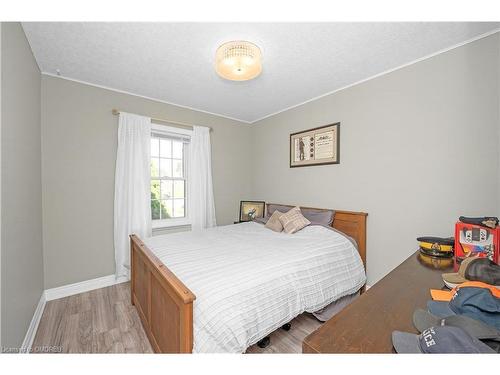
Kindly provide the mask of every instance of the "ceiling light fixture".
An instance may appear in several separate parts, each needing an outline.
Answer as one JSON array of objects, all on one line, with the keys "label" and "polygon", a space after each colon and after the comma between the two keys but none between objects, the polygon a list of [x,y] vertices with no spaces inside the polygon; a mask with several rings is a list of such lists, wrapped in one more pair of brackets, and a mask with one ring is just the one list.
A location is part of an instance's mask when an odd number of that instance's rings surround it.
[{"label": "ceiling light fixture", "polygon": [[247,41],[231,41],[221,45],[217,50],[216,55],[216,72],[222,77],[229,80],[238,81],[246,81],[257,77],[262,72],[262,65],[261,60],[262,56],[259,47],[252,43]]}]

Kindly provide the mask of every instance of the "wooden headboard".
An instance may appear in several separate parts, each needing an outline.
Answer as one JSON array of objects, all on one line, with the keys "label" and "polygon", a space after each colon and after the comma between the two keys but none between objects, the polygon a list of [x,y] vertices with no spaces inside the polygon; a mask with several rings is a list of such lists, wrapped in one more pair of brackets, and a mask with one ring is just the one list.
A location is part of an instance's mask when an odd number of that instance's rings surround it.
[{"label": "wooden headboard", "polygon": [[[353,238],[356,242],[358,246],[358,251],[365,267],[366,272],[366,219],[368,214],[363,212],[355,212],[334,210],[335,214],[332,227],[340,231]],[[266,203],[266,213],[267,211],[267,205],[279,205],[292,208],[296,206],[271,203]],[[309,207],[300,207],[320,211],[331,211],[328,209],[324,209]]]}]

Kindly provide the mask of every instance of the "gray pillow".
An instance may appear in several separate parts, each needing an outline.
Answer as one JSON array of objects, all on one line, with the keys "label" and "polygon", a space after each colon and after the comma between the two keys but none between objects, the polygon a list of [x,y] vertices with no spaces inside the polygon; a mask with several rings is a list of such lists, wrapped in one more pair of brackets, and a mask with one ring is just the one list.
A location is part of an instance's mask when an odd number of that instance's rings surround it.
[{"label": "gray pillow", "polygon": [[289,210],[293,208],[293,206],[289,206],[276,204],[268,204],[267,207],[266,217],[268,217],[268,218],[277,210],[283,213],[285,213],[289,211]]},{"label": "gray pillow", "polygon": [[267,217],[259,217],[254,219],[253,221],[256,222],[260,223],[265,225],[269,219],[269,217],[265,216]]},{"label": "gray pillow", "polygon": [[301,208],[301,211],[304,217],[305,217],[313,224],[318,224],[327,226],[331,226],[334,218],[335,212],[334,210],[321,210],[305,208]]}]

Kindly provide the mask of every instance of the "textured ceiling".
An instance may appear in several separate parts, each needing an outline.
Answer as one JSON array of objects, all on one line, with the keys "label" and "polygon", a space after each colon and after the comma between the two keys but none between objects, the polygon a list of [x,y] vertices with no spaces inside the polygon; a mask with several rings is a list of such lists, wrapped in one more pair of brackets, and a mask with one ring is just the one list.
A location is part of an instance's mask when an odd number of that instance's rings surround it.
[{"label": "textured ceiling", "polygon": [[[248,122],[252,122],[327,93],[455,45],[500,27],[500,23],[460,23],[190,23],[22,23],[42,72],[54,74],[59,69],[61,76],[132,93]],[[257,79],[245,82],[232,82],[219,78],[214,69],[215,49],[224,42],[236,39],[250,40],[260,46],[263,54],[263,72]]]}]

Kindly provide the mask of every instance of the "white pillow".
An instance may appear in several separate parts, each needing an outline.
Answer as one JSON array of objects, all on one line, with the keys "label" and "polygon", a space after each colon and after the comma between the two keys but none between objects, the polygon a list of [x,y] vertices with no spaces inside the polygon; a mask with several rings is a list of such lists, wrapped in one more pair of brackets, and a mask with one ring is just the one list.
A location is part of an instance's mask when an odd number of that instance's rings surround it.
[{"label": "white pillow", "polygon": [[280,216],[279,219],[284,229],[285,233],[290,234],[295,233],[312,223],[303,216],[299,207],[294,207],[294,208]]}]

